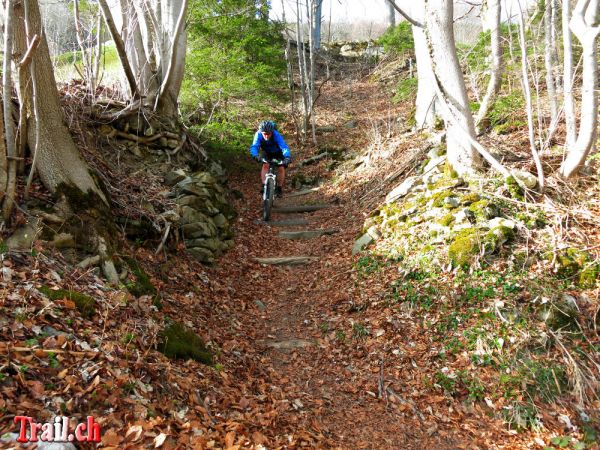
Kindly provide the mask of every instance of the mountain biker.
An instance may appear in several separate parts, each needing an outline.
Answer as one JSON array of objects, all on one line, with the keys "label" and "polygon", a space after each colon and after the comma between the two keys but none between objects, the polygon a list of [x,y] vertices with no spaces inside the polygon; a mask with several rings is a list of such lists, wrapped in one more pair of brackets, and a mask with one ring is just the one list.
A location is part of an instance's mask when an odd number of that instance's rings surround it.
[{"label": "mountain biker", "polygon": [[[283,165],[279,166],[277,176],[277,185],[274,193],[281,198],[285,179],[286,168],[291,162],[291,152],[283,137],[276,129],[276,125],[273,121],[265,120],[260,123],[257,131],[254,136],[253,142],[250,148],[251,157],[261,163],[260,151],[262,150],[265,159],[269,161],[274,159],[283,160]],[[264,186],[269,168],[269,164],[264,163],[262,167],[261,176],[262,185],[261,190],[262,194]]]}]

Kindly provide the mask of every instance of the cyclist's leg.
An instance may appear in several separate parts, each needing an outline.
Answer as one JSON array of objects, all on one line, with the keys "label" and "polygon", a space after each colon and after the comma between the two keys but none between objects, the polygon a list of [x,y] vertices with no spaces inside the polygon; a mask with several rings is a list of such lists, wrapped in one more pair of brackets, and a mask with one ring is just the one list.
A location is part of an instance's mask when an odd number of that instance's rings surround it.
[{"label": "cyclist's leg", "polygon": [[269,164],[264,164],[262,165],[261,176],[261,180],[263,185],[265,184],[266,180],[266,176],[268,172],[269,168]]},{"label": "cyclist's leg", "polygon": [[285,186],[284,185],[286,171],[285,167],[281,166],[278,168],[277,181],[277,185],[281,187]]}]

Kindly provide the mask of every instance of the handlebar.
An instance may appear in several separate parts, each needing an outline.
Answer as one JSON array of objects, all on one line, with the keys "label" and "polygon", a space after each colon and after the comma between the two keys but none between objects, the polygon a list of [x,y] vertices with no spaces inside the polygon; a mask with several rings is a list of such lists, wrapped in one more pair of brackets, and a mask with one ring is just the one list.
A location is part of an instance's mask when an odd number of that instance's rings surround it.
[{"label": "handlebar", "polygon": [[261,158],[261,162],[267,164],[280,166],[284,164],[285,163],[281,160],[275,159],[267,160],[265,157]]}]

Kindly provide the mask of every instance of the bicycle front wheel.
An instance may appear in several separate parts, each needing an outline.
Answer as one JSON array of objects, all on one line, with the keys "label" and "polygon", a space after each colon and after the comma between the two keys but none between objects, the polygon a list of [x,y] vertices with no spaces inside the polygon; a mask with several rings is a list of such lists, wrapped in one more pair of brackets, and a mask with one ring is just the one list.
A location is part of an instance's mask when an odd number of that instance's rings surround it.
[{"label": "bicycle front wheel", "polygon": [[275,184],[274,180],[271,178],[267,180],[265,187],[265,191],[263,194],[263,221],[269,221],[272,207],[273,203]]}]

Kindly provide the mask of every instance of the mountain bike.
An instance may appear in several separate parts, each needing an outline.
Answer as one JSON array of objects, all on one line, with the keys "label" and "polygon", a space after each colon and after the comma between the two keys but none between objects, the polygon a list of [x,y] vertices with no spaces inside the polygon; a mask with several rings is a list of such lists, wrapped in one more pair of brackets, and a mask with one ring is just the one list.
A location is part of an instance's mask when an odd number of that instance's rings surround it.
[{"label": "mountain bike", "polygon": [[278,168],[283,165],[283,161],[275,159],[268,160],[262,157],[261,162],[269,165],[269,169],[266,175],[263,191],[263,221],[269,221],[275,195],[275,191],[277,175],[276,174]]}]

